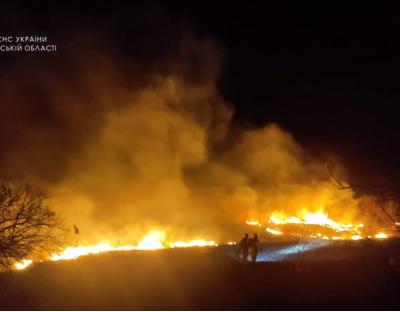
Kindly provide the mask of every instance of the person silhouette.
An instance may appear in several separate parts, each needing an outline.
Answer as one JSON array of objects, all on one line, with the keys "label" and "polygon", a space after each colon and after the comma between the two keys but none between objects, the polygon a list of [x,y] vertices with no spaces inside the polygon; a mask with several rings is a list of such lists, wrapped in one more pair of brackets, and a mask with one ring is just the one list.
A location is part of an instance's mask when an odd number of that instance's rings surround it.
[{"label": "person silhouette", "polygon": [[258,239],[258,235],[256,234],[254,234],[253,238],[249,239],[249,246],[251,249],[251,260],[252,262],[256,262],[257,256],[260,250],[261,252],[262,250],[261,245],[259,240]]},{"label": "person silhouette", "polygon": [[242,239],[239,244],[239,251],[241,258],[244,262],[247,262],[249,246],[249,240],[248,235],[249,234],[245,233],[243,238]]}]

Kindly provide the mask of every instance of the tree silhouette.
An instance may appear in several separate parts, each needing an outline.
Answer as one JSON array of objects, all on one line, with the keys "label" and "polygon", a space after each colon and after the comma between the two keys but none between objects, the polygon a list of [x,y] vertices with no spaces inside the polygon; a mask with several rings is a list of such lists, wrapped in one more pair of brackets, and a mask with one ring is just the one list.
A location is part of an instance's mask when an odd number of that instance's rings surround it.
[{"label": "tree silhouette", "polygon": [[48,251],[53,247],[58,244],[57,235],[57,231],[60,227],[61,222],[57,214],[44,204],[44,196],[34,191],[27,185],[21,185],[4,181],[0,183],[0,266],[4,268],[8,268],[14,263],[36,252]]},{"label": "tree silhouette", "polygon": [[[327,168],[330,176],[333,181],[333,185],[339,190],[343,190],[350,189],[357,191],[362,194],[367,194],[373,197],[375,202],[376,206],[380,208],[388,220],[395,224],[396,228],[400,231],[400,225],[396,221],[396,217],[398,218],[400,214],[400,196],[397,191],[393,189],[390,185],[384,184],[377,184],[357,185],[345,183],[338,179],[334,173],[332,167],[327,163]],[[393,209],[387,209],[388,204],[392,204]]]}]

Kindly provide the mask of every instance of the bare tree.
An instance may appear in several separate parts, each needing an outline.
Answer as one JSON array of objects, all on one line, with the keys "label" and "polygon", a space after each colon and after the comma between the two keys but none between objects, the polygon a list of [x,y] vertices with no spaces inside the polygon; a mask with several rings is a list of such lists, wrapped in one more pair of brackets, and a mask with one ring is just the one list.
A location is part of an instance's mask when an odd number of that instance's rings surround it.
[{"label": "bare tree", "polygon": [[0,183],[0,266],[4,268],[9,268],[13,263],[29,256],[36,252],[40,252],[47,251],[58,243],[56,232],[60,227],[60,220],[57,214],[44,204],[44,196],[35,192],[28,186],[4,181]]},{"label": "bare tree", "polygon": [[334,186],[339,190],[351,189],[363,194],[370,194],[374,198],[377,205],[388,219],[391,222],[396,225],[397,229],[400,230],[400,228],[396,221],[396,220],[392,213],[387,209],[388,203],[392,203],[395,208],[397,215],[400,211],[400,198],[399,194],[388,185],[382,184],[370,185],[372,184],[364,185],[360,185],[348,184],[341,181],[336,177],[331,166],[327,163],[327,168],[330,176],[333,181]]}]

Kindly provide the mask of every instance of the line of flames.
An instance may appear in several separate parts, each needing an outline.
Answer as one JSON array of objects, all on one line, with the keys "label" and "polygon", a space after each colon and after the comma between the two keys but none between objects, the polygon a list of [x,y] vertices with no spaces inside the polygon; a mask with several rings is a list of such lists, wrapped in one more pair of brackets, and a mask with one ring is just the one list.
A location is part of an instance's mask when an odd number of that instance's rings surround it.
[{"label": "line of flames", "polygon": [[[60,252],[51,254],[49,261],[72,260],[86,255],[117,251],[148,250],[153,250],[169,248],[202,247],[214,247],[219,245],[215,241],[211,240],[198,239],[189,241],[177,241],[170,243],[165,243],[165,235],[164,231],[154,230],[146,234],[137,245],[127,245],[115,246],[107,242],[103,242],[95,245],[70,247],[67,247]],[[331,236],[324,235],[320,233],[314,233],[309,235],[310,238],[329,240],[338,240],[347,239],[340,234],[351,231],[355,233],[350,238],[353,240],[358,240],[368,238],[385,239],[389,236],[383,232],[379,232],[372,236],[363,236],[359,229],[365,226],[360,223],[356,225],[348,223],[341,223],[330,219],[327,213],[319,211],[314,213],[303,212],[302,218],[296,217],[286,217],[281,214],[274,214],[269,217],[268,225],[264,230],[273,235],[282,235],[286,234],[279,228],[280,225],[291,224],[317,225],[334,230],[337,235]],[[14,265],[16,270],[23,270],[33,263],[33,259],[24,259]],[[260,221],[245,221],[250,226],[264,227]],[[234,245],[236,242],[228,242],[227,245]],[[302,236],[302,234],[296,234],[296,236]]]},{"label": "line of flames", "polygon": [[[273,235],[284,235],[284,231],[278,227],[282,225],[298,224],[305,225],[316,225],[328,228],[334,231],[337,234],[333,236],[324,235],[320,233],[311,233],[308,238],[312,238],[328,240],[339,240],[348,239],[341,234],[348,232],[353,232],[354,234],[349,238],[353,240],[357,240],[369,238],[384,239],[388,238],[387,234],[383,232],[379,232],[372,236],[364,236],[360,231],[365,225],[361,223],[354,225],[350,223],[343,223],[337,222],[329,218],[328,214],[322,211],[315,212],[311,213],[307,211],[303,211],[301,218],[297,217],[287,217],[282,214],[274,214],[269,217],[265,231]],[[252,226],[263,227],[262,222],[252,220],[250,221],[246,221],[247,224]],[[303,235],[299,233],[291,235],[302,237]]]},{"label": "line of flames", "polygon": [[[127,245],[115,246],[107,242],[103,242],[95,245],[67,247],[58,253],[52,253],[48,261],[73,260],[79,258],[79,257],[94,254],[98,254],[107,252],[141,250],[155,250],[169,248],[205,247],[214,247],[219,245],[215,241],[199,239],[188,241],[177,241],[170,243],[165,243],[165,234],[163,231],[153,230],[146,234],[137,245]],[[33,259],[24,259],[14,265],[16,270],[22,270],[33,264]],[[229,242],[230,246],[235,242]]]}]

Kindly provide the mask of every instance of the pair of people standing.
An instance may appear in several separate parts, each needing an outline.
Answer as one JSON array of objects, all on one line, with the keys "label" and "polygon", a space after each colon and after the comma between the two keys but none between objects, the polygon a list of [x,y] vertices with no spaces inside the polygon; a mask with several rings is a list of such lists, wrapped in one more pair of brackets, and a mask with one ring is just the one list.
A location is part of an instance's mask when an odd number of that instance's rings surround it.
[{"label": "pair of people standing", "polygon": [[258,239],[258,235],[254,234],[253,238],[249,238],[247,233],[245,233],[243,238],[242,239],[239,244],[239,252],[241,257],[244,262],[248,261],[249,250],[250,251],[251,261],[255,262],[257,258],[258,252],[262,250],[261,247],[260,243]]}]

